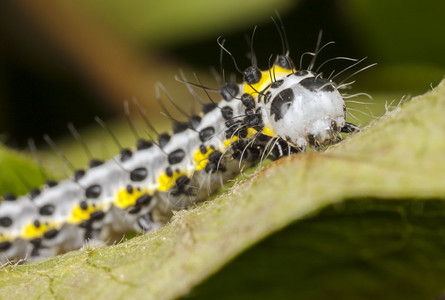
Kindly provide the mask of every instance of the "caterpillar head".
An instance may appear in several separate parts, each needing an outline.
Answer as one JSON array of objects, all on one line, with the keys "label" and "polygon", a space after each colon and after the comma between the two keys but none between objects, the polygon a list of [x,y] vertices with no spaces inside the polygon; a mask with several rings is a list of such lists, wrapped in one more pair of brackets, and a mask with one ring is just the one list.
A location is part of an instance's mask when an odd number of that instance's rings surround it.
[{"label": "caterpillar head", "polygon": [[267,124],[274,130],[277,136],[285,140],[294,146],[303,149],[308,146],[318,147],[329,144],[337,140],[341,128],[345,126],[345,104],[341,95],[331,82],[309,71],[302,70],[288,75],[286,77],[272,83],[269,88],[265,90],[263,94],[265,99]]}]

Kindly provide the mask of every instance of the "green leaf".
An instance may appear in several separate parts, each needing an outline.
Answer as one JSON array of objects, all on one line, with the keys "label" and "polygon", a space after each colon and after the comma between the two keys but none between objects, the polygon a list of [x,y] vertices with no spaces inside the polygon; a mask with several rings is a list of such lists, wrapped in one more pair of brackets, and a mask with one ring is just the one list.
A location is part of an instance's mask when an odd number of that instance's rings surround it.
[{"label": "green leaf", "polygon": [[[6,266],[0,274],[0,298],[120,299],[125,298],[154,299],[171,299],[186,295],[196,285],[212,275],[233,259],[266,237],[270,237],[237,258],[225,269],[193,292],[191,296],[206,298],[288,297],[289,293],[304,299],[348,298],[363,299],[424,299],[430,299],[439,295],[444,286],[444,236],[445,160],[445,81],[436,89],[399,107],[392,113],[355,135],[322,153],[307,153],[293,156],[274,162],[241,183],[234,185],[228,193],[187,211],[178,212],[169,225],[152,234],[134,238],[118,245],[102,248],[90,247],[38,263],[21,266]],[[274,267],[285,270],[278,274]]]},{"label": "green leaf", "polygon": [[124,2],[120,1],[88,0],[90,1],[82,1],[84,5],[105,19],[111,27],[115,28],[125,36],[136,40],[149,42],[151,45],[170,44],[186,41],[208,35],[213,36],[223,29],[227,33],[229,28],[235,29],[244,24],[253,24],[270,17],[271,11],[278,10],[283,11],[288,10],[300,1],[287,0],[268,0],[258,1],[254,0],[238,1],[234,0],[216,1],[197,0],[183,1],[172,0],[156,1],[133,0]]},{"label": "green leaf", "polygon": [[8,192],[20,195],[28,192],[30,188],[38,187],[43,184],[44,178],[41,170],[28,158],[17,152],[7,148],[0,143],[0,164],[1,168],[0,173],[0,194]]}]

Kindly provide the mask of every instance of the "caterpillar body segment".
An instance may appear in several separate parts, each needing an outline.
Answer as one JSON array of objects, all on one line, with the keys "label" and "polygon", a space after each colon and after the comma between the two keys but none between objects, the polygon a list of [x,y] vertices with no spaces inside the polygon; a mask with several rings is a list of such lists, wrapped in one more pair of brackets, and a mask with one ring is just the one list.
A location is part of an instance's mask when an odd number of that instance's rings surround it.
[{"label": "caterpillar body segment", "polygon": [[157,230],[169,220],[174,210],[183,209],[205,199],[224,183],[238,175],[244,169],[250,167],[268,157],[274,159],[311,148],[318,150],[325,146],[339,141],[341,132],[355,132],[359,128],[345,121],[346,115],[345,103],[335,84],[310,70],[295,70],[293,62],[287,55],[277,55],[275,63],[269,70],[261,71],[254,64],[243,72],[244,83],[226,83],[221,86],[221,99],[218,104],[207,103],[199,115],[190,117],[187,123],[174,123],[173,133],[160,135],[156,141],[139,140],[135,150],[124,149],[109,161],[103,162],[92,160],[87,171],[79,170],[70,178],[58,183],[52,183],[18,198],[8,195],[0,203],[0,262],[21,261],[33,261],[80,248],[87,240],[98,243],[112,243],[121,240],[123,234],[134,231],[148,233]]}]

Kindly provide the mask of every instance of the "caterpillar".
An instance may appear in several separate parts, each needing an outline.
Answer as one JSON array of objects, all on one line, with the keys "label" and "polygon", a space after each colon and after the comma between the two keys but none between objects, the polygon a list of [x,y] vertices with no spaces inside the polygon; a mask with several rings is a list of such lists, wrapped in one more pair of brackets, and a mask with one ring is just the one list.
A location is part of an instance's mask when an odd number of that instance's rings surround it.
[{"label": "caterpillar", "polygon": [[[200,201],[243,170],[269,158],[273,160],[309,149],[319,150],[341,140],[341,133],[350,133],[360,131],[356,125],[346,122],[347,111],[344,98],[339,90],[348,84],[337,84],[314,69],[316,57],[321,50],[319,38],[308,67],[297,69],[290,57],[284,30],[277,25],[283,45],[283,53],[277,54],[268,70],[260,71],[252,51],[251,65],[243,71],[239,70],[231,53],[219,42],[222,52],[230,55],[236,68],[243,76],[243,83],[223,82],[218,90],[221,100],[217,103],[203,103],[202,112],[198,115],[190,116],[186,122],[174,121],[172,132],[160,134],[156,140],[147,140],[139,138],[134,149],[125,149],[108,161],[91,160],[87,170],[76,170],[70,178],[60,182],[48,180],[41,189],[32,189],[28,194],[18,197],[6,193],[0,203],[0,260],[2,264],[10,262],[36,261],[79,248],[87,241],[109,243],[120,240],[125,233],[132,232],[150,233],[163,226],[174,210],[187,208]],[[184,76],[181,80],[192,93],[194,88],[208,89],[199,84],[188,82]],[[363,60],[355,60],[348,69],[357,65]]]}]

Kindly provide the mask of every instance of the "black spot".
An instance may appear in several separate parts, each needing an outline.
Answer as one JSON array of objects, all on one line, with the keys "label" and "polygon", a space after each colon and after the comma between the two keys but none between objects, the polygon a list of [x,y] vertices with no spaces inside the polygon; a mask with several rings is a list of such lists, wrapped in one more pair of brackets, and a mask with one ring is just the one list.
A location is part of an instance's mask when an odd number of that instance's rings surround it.
[{"label": "black spot", "polygon": [[216,171],[225,172],[226,170],[226,168],[221,162],[222,153],[219,151],[214,151],[209,155],[208,162],[206,166],[205,171],[208,173]]},{"label": "black spot", "polygon": [[207,152],[207,147],[205,145],[201,144],[199,147],[199,149],[202,154],[206,154]]},{"label": "black spot", "polygon": [[173,131],[175,134],[180,133],[188,129],[189,128],[189,124],[184,122],[174,122],[173,125]]},{"label": "black spot", "polygon": [[293,74],[296,76],[306,76],[308,73],[308,71],[304,70],[300,70],[296,72]]},{"label": "black spot", "polygon": [[229,101],[230,101],[235,98],[238,94],[239,92],[239,88],[237,84],[233,83],[226,83],[222,85],[221,90],[221,94],[224,100]]},{"label": "black spot", "polygon": [[257,161],[260,156],[261,152],[259,148],[254,146],[250,147],[248,146],[249,142],[245,140],[236,140],[232,145],[232,152],[233,150],[232,156],[234,159],[252,162],[253,161]]},{"label": "black spot", "polygon": [[41,224],[39,220],[35,220],[34,223],[33,223],[36,228],[38,228],[42,225]]},{"label": "black spot", "polygon": [[96,159],[91,159],[89,163],[89,167],[92,168],[94,168],[103,164],[103,161]]},{"label": "black spot", "polygon": [[0,226],[3,227],[8,227],[12,225],[12,223],[13,223],[11,218],[6,216],[5,217],[1,217],[0,220]]},{"label": "black spot", "polygon": [[86,201],[81,201],[79,205],[82,210],[86,210],[88,209],[88,205]]},{"label": "black spot", "polygon": [[105,213],[101,210],[99,210],[92,212],[90,215],[90,220],[93,221],[97,221],[103,219],[105,217]]},{"label": "black spot", "polygon": [[256,135],[256,139],[258,142],[265,143],[269,141],[270,141],[271,137],[269,135],[261,134],[263,133],[259,133]]},{"label": "black spot", "polygon": [[274,89],[278,88],[283,84],[284,80],[279,80],[277,81],[276,81],[271,84],[271,88],[275,88]]},{"label": "black spot", "polygon": [[29,191],[29,195],[31,200],[35,199],[36,197],[40,195],[41,191],[38,189],[34,188]]},{"label": "black spot", "polygon": [[225,137],[227,138],[231,138],[234,136],[236,136],[244,138],[247,136],[247,129],[243,120],[233,121],[232,119],[225,122],[226,127],[227,125],[227,129],[225,132]]},{"label": "black spot", "polygon": [[74,173],[74,179],[75,181],[79,181],[85,174],[85,171],[81,169],[77,170],[75,170]]},{"label": "black spot", "polygon": [[215,129],[214,128],[210,126],[203,129],[199,132],[199,137],[202,142],[205,142],[209,140],[213,137],[215,133]]},{"label": "black spot", "polygon": [[308,134],[307,136],[309,144],[311,145],[315,145],[316,140],[315,139],[314,135],[312,134]]},{"label": "black spot", "polygon": [[263,129],[264,125],[261,114],[261,108],[258,108],[255,112],[255,113],[251,110],[247,110],[246,108],[245,114],[246,112],[246,117],[243,118],[244,123],[258,131],[260,131]]},{"label": "black spot", "polygon": [[228,106],[224,106],[221,110],[222,115],[225,120],[227,120],[233,118],[233,110],[232,108]]},{"label": "black spot", "polygon": [[171,167],[167,167],[165,172],[168,177],[172,177],[173,176],[173,172]]},{"label": "black spot", "polygon": [[260,70],[256,67],[253,66],[246,68],[243,73],[244,77],[244,80],[247,84],[252,85],[258,83],[261,79],[262,75]]},{"label": "black spot", "polygon": [[12,243],[8,241],[4,241],[6,242],[0,242],[0,251],[7,251],[12,245]]},{"label": "black spot", "polygon": [[177,178],[175,182],[175,186],[172,188],[171,193],[173,196],[177,196],[181,194],[187,194],[188,189],[187,188],[187,184],[190,183],[190,179],[185,175],[183,175],[178,178]]},{"label": "black spot", "polygon": [[33,251],[41,247],[41,245],[42,239],[40,238],[35,238],[31,240],[30,241],[30,242],[33,246],[35,249],[33,249]]},{"label": "black spot", "polygon": [[[93,223],[89,220],[86,220],[82,222],[77,225],[81,228],[87,229],[91,229],[91,224]],[[85,234],[86,237],[84,238],[87,239],[91,236],[89,231],[88,230]]]},{"label": "black spot", "polygon": [[170,137],[168,133],[163,133],[158,136],[158,143],[161,148],[162,148],[170,141]]},{"label": "black spot", "polygon": [[47,179],[46,178],[45,183],[49,188],[51,188],[57,186],[58,182],[53,180]]},{"label": "black spot", "polygon": [[43,216],[49,216],[53,214],[55,210],[55,206],[52,204],[47,204],[43,206],[39,209],[39,214]]},{"label": "black spot", "polygon": [[132,151],[129,149],[125,149],[127,148],[120,150],[120,156],[121,154],[120,160],[121,162],[125,162],[126,161],[132,157]]},{"label": "black spot", "polygon": [[136,181],[136,182],[144,180],[148,175],[148,173],[147,168],[143,167],[140,167],[135,169],[130,172],[130,178],[132,181]]},{"label": "black spot", "polygon": [[139,205],[144,206],[150,203],[150,202],[152,198],[149,194],[145,194],[136,199],[136,205]]},{"label": "black spot", "polygon": [[99,197],[101,193],[102,189],[101,186],[96,184],[97,185],[92,185],[88,187],[85,191],[85,195],[87,198],[91,198],[94,199]]},{"label": "black spot", "polygon": [[151,147],[152,147],[153,143],[149,141],[139,138],[137,141],[136,146],[138,151],[139,150],[147,149]]},{"label": "black spot", "polygon": [[201,117],[199,116],[193,116],[189,118],[189,121],[190,127],[196,130],[198,126],[199,126],[201,121]]},{"label": "black spot", "polygon": [[245,115],[250,116],[254,114],[253,110],[251,109],[245,109]]},{"label": "black spot", "polygon": [[168,161],[171,165],[179,163],[184,159],[185,155],[185,154],[184,150],[180,149],[178,149],[168,154]]},{"label": "black spot", "polygon": [[128,194],[132,194],[134,190],[132,185],[127,185],[126,188],[126,190]]},{"label": "black spot", "polygon": [[338,130],[338,129],[337,125],[335,121],[331,121],[331,127],[334,132],[337,132]]},{"label": "black spot", "polygon": [[264,103],[267,104],[269,103],[267,102],[269,102],[272,95],[272,94],[269,90],[264,96]]},{"label": "black spot", "polygon": [[282,158],[280,157],[291,155],[291,154],[300,152],[301,151],[293,147],[290,147],[288,143],[286,141],[282,140],[278,140],[275,144],[274,142],[274,146],[272,150],[272,156],[275,159]]},{"label": "black spot", "polygon": [[241,96],[241,100],[244,106],[249,109],[253,109],[255,107],[255,103],[254,99],[250,94],[246,93],[245,93]]},{"label": "black spot", "polygon": [[130,214],[136,214],[140,212],[141,208],[140,206],[135,206],[127,212]]},{"label": "black spot", "polygon": [[203,113],[206,114],[210,112],[218,106],[214,103],[207,103],[203,105]]},{"label": "black spot", "polygon": [[301,80],[298,84],[312,92],[317,92],[321,91],[326,92],[333,92],[335,89],[331,83],[327,80],[320,77],[311,77]]},{"label": "black spot", "polygon": [[3,196],[3,200],[8,201],[13,201],[17,199],[15,195],[11,193],[5,193]]},{"label": "black spot", "polygon": [[287,88],[282,91],[276,96],[274,98],[271,105],[271,110],[270,112],[271,116],[275,114],[275,121],[281,120],[283,116],[287,111],[289,109],[290,105],[294,100],[295,97],[292,89],[291,88]]},{"label": "black spot", "polygon": [[275,64],[276,65],[283,68],[288,70],[292,70],[293,66],[293,62],[292,61],[288,56],[284,55],[278,55],[276,59]]},{"label": "black spot", "polygon": [[59,232],[59,231],[55,229],[51,229],[53,230],[50,230],[44,233],[43,236],[46,239],[51,239],[55,237],[56,237]]}]

